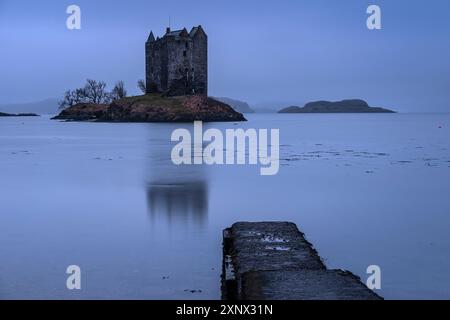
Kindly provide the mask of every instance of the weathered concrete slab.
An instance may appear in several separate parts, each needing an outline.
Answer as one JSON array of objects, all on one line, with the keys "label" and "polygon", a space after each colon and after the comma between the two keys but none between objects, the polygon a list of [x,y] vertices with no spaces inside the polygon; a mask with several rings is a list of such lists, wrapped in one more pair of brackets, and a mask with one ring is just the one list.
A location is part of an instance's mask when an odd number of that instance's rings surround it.
[{"label": "weathered concrete slab", "polygon": [[233,261],[235,265],[235,272],[241,275],[248,271],[255,270],[261,271],[266,270],[310,269],[327,269],[310,243],[305,240],[304,235],[300,233],[296,225],[292,223],[283,222],[275,223],[263,223],[235,223],[230,230],[233,243]]},{"label": "weathered concrete slab", "polygon": [[309,270],[283,271],[263,271],[249,272],[243,275],[242,281],[241,296],[243,300],[342,300],[378,300],[381,298],[370,290],[355,276],[352,273],[339,270]]},{"label": "weathered concrete slab", "polygon": [[224,300],[308,300],[312,299],[351,300],[380,299],[380,297],[370,290],[355,276],[349,272],[337,270],[327,270],[317,252],[293,223],[283,222],[263,222],[257,223],[242,222],[234,224],[231,228],[224,230],[224,254],[222,291]]}]

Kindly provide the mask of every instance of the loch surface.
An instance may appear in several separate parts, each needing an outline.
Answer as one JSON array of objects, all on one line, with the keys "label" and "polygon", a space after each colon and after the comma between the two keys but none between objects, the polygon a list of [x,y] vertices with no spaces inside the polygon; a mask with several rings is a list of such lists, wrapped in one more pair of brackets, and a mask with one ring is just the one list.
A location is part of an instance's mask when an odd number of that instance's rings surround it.
[{"label": "loch surface", "polygon": [[[303,231],[318,251],[328,268],[348,269],[365,280],[367,266],[380,265],[382,272],[382,290],[378,293],[386,299],[450,299],[450,147],[450,114],[318,114],[306,115],[252,114],[246,123],[205,123],[204,128],[275,128],[280,129],[280,172],[274,176],[260,176],[260,166],[174,166],[170,159],[172,130],[183,127],[192,129],[192,124],[132,124],[57,122],[46,116],[35,118],[0,118],[0,299],[219,299],[222,256],[222,230],[237,221],[292,221]],[[66,287],[68,265],[79,265],[82,273],[82,290],[69,292]]]}]

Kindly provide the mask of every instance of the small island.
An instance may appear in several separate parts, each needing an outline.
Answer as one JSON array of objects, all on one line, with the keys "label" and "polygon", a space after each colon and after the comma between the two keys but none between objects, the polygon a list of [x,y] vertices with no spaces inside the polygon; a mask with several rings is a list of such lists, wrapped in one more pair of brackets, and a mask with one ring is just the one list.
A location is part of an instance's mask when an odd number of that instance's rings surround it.
[{"label": "small island", "polygon": [[195,121],[214,122],[231,122],[246,121],[243,115],[235,111],[228,105],[203,95],[198,95],[167,97],[155,93],[140,96],[128,97],[113,101],[109,104],[89,103],[79,103],[65,109],[57,116],[53,118],[57,120],[78,121],[109,122],[191,122]]},{"label": "small island", "polygon": [[344,100],[336,102],[324,101],[320,101],[307,103],[304,107],[293,106],[280,110],[279,113],[395,113],[395,111],[383,108],[377,107],[371,107],[366,101],[358,99],[353,99],[351,100]]},{"label": "small island", "polygon": [[26,113],[12,114],[4,113],[0,112],[0,117],[39,117],[39,115],[32,113]]},{"label": "small island", "polygon": [[63,111],[52,119],[73,121],[114,122],[191,122],[195,121],[212,122],[231,122],[246,121],[243,115],[232,108],[227,101],[223,102],[208,97],[208,87],[207,36],[201,25],[193,28],[188,32],[186,28],[179,30],[167,29],[165,34],[161,37],[155,37],[151,31],[145,44],[146,70],[146,80],[138,80],[138,86],[144,95],[128,97],[123,81],[118,81],[111,92],[107,92],[105,82],[88,79],[84,87],[66,91],[64,98],[59,104]]}]

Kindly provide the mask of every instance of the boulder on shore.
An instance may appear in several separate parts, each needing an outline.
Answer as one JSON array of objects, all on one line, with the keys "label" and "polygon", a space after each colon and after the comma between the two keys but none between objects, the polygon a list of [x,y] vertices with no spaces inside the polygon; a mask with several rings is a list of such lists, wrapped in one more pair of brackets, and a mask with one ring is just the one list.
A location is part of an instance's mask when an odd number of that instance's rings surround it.
[{"label": "boulder on shore", "polygon": [[320,101],[307,103],[304,107],[292,106],[281,110],[279,113],[396,113],[393,111],[388,109],[377,107],[370,107],[366,101],[357,99],[351,100],[344,100],[336,102],[324,101]]},{"label": "boulder on shore", "polygon": [[114,101],[110,104],[101,104],[83,103],[75,105],[64,110],[57,116],[53,118],[57,120],[80,121],[109,122],[191,122],[195,121],[214,122],[225,122],[246,121],[243,115],[235,111],[228,105],[208,97],[199,95],[172,97],[164,97],[159,94],[151,94],[141,96],[129,97]]}]

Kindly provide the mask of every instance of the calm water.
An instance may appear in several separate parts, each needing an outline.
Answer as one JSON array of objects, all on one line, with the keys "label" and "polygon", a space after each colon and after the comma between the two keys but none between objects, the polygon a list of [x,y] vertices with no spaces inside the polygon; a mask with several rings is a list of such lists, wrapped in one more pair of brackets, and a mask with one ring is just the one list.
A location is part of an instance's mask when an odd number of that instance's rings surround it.
[{"label": "calm water", "polygon": [[[174,167],[170,161],[170,133],[181,125],[161,124],[118,124],[62,123],[42,118],[0,118],[0,299],[24,298],[103,299],[113,298],[140,299],[220,299],[221,230],[236,221],[287,220],[297,223],[317,249],[329,267],[348,269],[366,279],[366,267],[375,263],[382,268],[382,295],[388,298],[450,298],[450,115],[410,115],[406,114],[366,115],[269,115],[248,115],[249,122],[244,124],[209,124],[219,128],[280,128],[282,168],[276,177],[261,177],[256,166],[233,167]],[[74,263],[82,268],[82,291],[70,292],[66,289],[66,267]],[[184,290],[202,290],[196,294]]]}]

